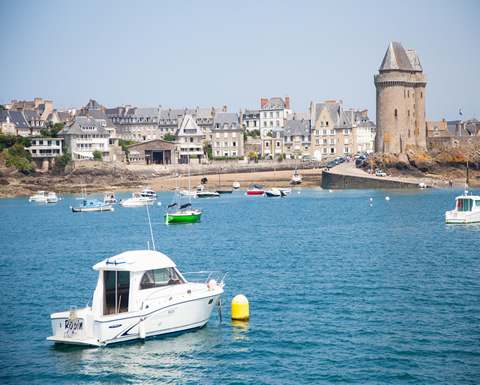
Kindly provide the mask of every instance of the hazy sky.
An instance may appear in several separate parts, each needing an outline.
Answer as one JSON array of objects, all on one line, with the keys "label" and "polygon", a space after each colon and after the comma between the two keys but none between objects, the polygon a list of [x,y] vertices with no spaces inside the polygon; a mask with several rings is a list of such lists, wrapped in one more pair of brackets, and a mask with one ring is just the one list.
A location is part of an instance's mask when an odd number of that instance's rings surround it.
[{"label": "hazy sky", "polygon": [[308,112],[310,101],[343,100],[344,108],[368,109],[370,118],[375,121],[375,88],[373,82],[391,40],[402,42],[404,48],[416,50],[427,78],[426,99],[427,120],[458,119],[461,106],[464,119],[480,116],[480,0],[331,1],[286,1],[280,0],[204,1],[104,1],[0,0],[0,35],[2,39],[0,105],[14,100],[32,100],[37,97],[53,101],[54,108],[83,107],[93,98],[106,107],[128,105],[143,107],[183,108],[227,106],[230,112],[260,108],[260,98],[289,96],[293,112]]}]

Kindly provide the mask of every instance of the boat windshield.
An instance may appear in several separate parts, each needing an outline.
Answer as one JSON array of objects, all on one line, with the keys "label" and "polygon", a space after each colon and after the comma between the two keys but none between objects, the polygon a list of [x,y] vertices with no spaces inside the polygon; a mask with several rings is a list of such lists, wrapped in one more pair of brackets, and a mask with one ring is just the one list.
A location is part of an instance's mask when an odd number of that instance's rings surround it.
[{"label": "boat windshield", "polygon": [[164,269],[147,270],[143,275],[140,284],[140,290],[153,288],[185,283],[184,281],[177,272],[174,268],[162,268]]},{"label": "boat windshield", "polygon": [[472,210],[472,203],[473,203],[472,199],[465,198],[461,198],[457,200],[457,211],[463,212]]}]

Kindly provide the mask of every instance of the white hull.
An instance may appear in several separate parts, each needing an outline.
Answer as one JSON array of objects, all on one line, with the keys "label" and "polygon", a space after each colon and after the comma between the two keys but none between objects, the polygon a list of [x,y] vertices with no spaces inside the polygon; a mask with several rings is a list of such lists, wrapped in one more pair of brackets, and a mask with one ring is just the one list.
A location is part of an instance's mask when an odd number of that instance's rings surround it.
[{"label": "white hull", "polygon": [[76,321],[70,322],[70,311],[52,314],[51,318],[52,328],[54,335],[46,339],[59,343],[79,345],[105,346],[112,344],[154,337],[197,329],[206,324],[223,291],[219,286],[213,289],[209,289],[204,285],[204,290],[197,290],[200,284],[188,283],[183,285],[179,285],[172,289],[161,289],[163,295],[159,297],[152,297],[144,302],[143,310],[96,317],[93,313],[91,308],[86,308],[76,311]]},{"label": "white hull", "polygon": [[112,209],[112,205],[102,205],[104,206],[90,207],[81,207],[79,206],[75,207],[71,207],[73,213],[74,212],[96,212],[111,211]]},{"label": "white hull", "polygon": [[148,199],[149,200],[136,201],[128,200],[121,202],[122,206],[127,207],[136,207],[151,206],[154,204],[154,200]]},{"label": "white hull", "polygon": [[468,195],[466,190],[463,195],[456,197],[456,204],[454,210],[446,211],[445,216],[446,220],[446,224],[471,224],[480,223],[480,196],[472,195]]},{"label": "white hull", "polygon": [[451,210],[446,212],[446,223],[449,224],[469,224],[480,223],[480,211],[474,212],[459,212],[455,210]]}]

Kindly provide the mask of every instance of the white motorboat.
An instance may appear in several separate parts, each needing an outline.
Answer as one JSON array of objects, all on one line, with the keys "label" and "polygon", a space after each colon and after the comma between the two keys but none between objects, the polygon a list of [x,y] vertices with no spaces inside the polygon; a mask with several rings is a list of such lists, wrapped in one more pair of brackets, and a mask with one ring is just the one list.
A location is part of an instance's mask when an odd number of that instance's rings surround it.
[{"label": "white motorboat", "polygon": [[196,195],[199,199],[200,198],[219,197],[220,195],[217,191],[213,191],[205,190],[203,185],[199,185],[198,187],[197,185]]},{"label": "white motorboat", "polygon": [[107,204],[116,204],[117,202],[117,198],[116,200],[115,193],[113,192],[105,192],[104,195],[104,203]]},{"label": "white motorboat", "polygon": [[47,201],[47,196],[44,191],[38,191],[34,196],[30,196],[29,201],[32,202],[39,202],[46,203]]},{"label": "white motorboat", "polygon": [[49,203],[57,203],[59,199],[56,194],[55,192],[49,192],[47,196],[47,198],[46,202]]},{"label": "white motorboat", "polygon": [[455,209],[448,211],[447,210],[445,214],[446,220],[446,224],[469,224],[480,223],[480,196],[476,195],[468,195],[468,192],[465,190],[463,195],[458,196],[455,198],[456,202]]},{"label": "white motorboat", "polygon": [[132,197],[125,200],[122,199],[119,204],[125,207],[136,207],[151,206],[155,203],[155,198],[151,198],[142,196],[140,192],[133,192]]},{"label": "white motorboat", "polygon": [[233,188],[235,189],[239,189],[240,187],[240,183],[237,181],[235,181],[232,185]]},{"label": "white motorboat", "polygon": [[147,185],[140,193],[141,196],[145,197],[152,198],[156,199],[157,198],[157,194],[155,192],[150,186],[151,185]]},{"label": "white motorboat", "polygon": [[[72,306],[70,310],[52,314],[51,319],[53,335],[46,339],[63,344],[102,346],[136,340],[140,340],[198,329],[207,323],[223,291],[226,272],[180,273],[171,259],[162,253],[151,250],[139,250],[125,252],[96,264],[93,268],[99,272],[97,285],[93,297],[92,305],[81,309]],[[198,273],[196,280],[189,281],[184,277]]]},{"label": "white motorboat", "polygon": [[265,190],[263,195],[266,197],[284,197],[286,194],[284,192],[277,188],[274,187],[267,190]]}]

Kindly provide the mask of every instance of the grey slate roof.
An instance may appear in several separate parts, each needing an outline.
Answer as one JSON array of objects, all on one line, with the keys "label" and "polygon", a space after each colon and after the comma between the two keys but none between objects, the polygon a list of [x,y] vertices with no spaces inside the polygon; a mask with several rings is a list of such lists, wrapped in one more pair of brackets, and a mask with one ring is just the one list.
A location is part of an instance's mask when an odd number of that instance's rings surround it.
[{"label": "grey slate roof", "polygon": [[[60,135],[66,135],[77,134],[75,135],[90,134],[109,135],[106,129],[100,124],[92,117],[78,116],[74,121],[69,124],[65,126]],[[86,131],[81,129],[83,127],[95,127],[94,131],[90,130]]]},{"label": "grey slate roof", "polygon": [[[228,129],[236,129],[240,129],[239,119],[237,113],[219,112],[221,113],[217,113],[214,120],[214,124],[212,130],[219,129],[224,129],[225,124],[229,125],[228,126]],[[236,127],[234,128],[232,124],[236,124]]]},{"label": "grey slate roof", "polygon": [[393,70],[406,71],[410,72],[415,71],[401,43],[402,42],[397,42],[391,41],[389,45],[386,53],[383,60],[379,71],[388,71]]},{"label": "grey slate roof", "polygon": [[304,121],[298,120],[287,120],[285,124],[285,136],[293,136],[297,135],[308,136],[310,135],[310,125],[311,121],[309,120],[302,120]]},{"label": "grey slate roof", "polygon": [[89,109],[86,113],[90,116],[97,120],[105,120],[107,128],[108,127],[115,127],[115,126],[111,120],[102,110],[98,109]]},{"label": "grey slate roof", "polygon": [[28,123],[25,119],[25,117],[21,112],[15,111],[9,111],[9,114],[11,122],[15,124],[16,128],[28,128],[30,127]]},{"label": "grey slate roof", "polygon": [[273,97],[266,103],[262,109],[284,109],[286,108],[285,103],[282,98],[278,97]]},{"label": "grey slate roof", "polygon": [[86,111],[87,110],[94,109],[100,109],[101,107],[101,106],[96,100],[90,99],[89,103],[85,106]]}]

